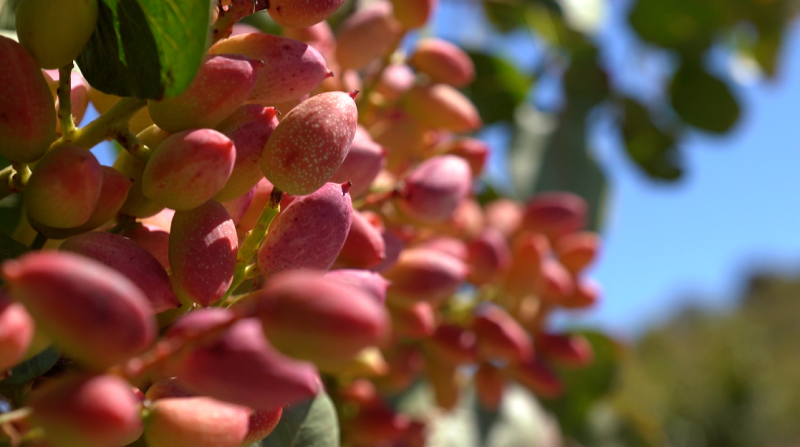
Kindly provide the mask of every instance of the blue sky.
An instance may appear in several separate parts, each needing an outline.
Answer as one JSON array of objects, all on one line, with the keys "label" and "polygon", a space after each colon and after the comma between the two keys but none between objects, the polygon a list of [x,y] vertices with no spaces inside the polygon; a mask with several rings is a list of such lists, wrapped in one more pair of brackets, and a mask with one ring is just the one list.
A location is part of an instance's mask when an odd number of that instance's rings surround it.
[{"label": "blue sky", "polygon": [[[601,305],[588,313],[566,318],[567,323],[599,325],[624,338],[632,337],[690,304],[717,310],[731,305],[752,272],[763,269],[800,273],[800,112],[800,33],[796,28],[789,37],[783,55],[784,63],[776,82],[759,81],[751,85],[734,84],[745,114],[733,132],[721,138],[694,132],[681,144],[687,170],[682,182],[669,184],[656,183],[642,175],[624,156],[620,145],[608,130],[597,129],[592,142],[612,185],[604,232],[605,248],[599,262],[590,273],[603,284],[605,295]],[[652,96],[653,79],[670,60],[663,55],[641,58],[643,48],[632,38],[619,11],[612,11],[597,39],[605,51],[605,64],[618,68],[614,80],[628,90]],[[501,52],[524,68],[538,48],[524,36],[503,39],[491,34],[472,3],[442,1],[432,33],[457,42]],[[727,58],[713,57],[713,69],[725,76]],[[501,155],[495,161],[502,161],[502,147],[496,147]],[[502,144],[500,137],[492,143]]]}]

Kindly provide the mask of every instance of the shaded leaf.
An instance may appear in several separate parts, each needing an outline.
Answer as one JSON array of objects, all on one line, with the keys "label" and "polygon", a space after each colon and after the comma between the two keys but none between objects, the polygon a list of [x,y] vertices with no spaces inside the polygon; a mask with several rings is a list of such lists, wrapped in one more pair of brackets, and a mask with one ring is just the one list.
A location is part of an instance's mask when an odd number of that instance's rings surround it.
[{"label": "shaded leaf", "polygon": [[175,96],[187,88],[196,74],[202,61],[209,43],[210,3],[206,0],[100,0],[98,24],[96,29],[77,61],[83,75],[92,86],[106,93],[150,99]]},{"label": "shaded leaf", "polygon": [[675,74],[670,85],[670,97],[672,106],[683,121],[697,128],[714,133],[724,133],[730,130],[736,123],[740,115],[740,108],[736,99],[726,83],[706,71],[699,62],[684,62]]},{"label": "shaded leaf", "polygon": [[609,97],[608,77],[604,70],[598,65],[598,49],[592,45],[587,45],[583,48],[573,52],[569,69],[565,73],[563,79],[563,86],[569,103],[573,106],[587,111]]},{"label": "shaded leaf", "polygon": [[[18,257],[28,251],[27,247],[8,236],[5,232],[0,231],[0,263],[8,259],[13,259]],[[2,280],[0,277],[0,284],[2,284]]]},{"label": "shaded leaf", "polygon": [[562,431],[581,442],[586,442],[590,441],[589,412],[598,401],[612,392],[619,367],[621,352],[619,344],[603,333],[592,331],[578,332],[586,337],[592,347],[594,354],[594,360],[589,366],[581,368],[557,368],[556,370],[564,386],[565,391],[563,395],[557,399],[543,401],[544,406],[557,417]]},{"label": "shaded leaf", "polygon": [[709,46],[713,37],[722,23],[723,16],[716,3],[711,0],[637,0],[629,13],[629,22],[638,35],[644,40],[668,48],[674,48],[699,54]]},{"label": "shaded leaf", "polygon": [[523,74],[510,62],[495,56],[473,52],[468,53],[475,64],[476,74],[476,79],[470,86],[467,94],[478,109],[485,126],[499,121],[512,121],[513,113],[517,106],[524,100],[532,84],[533,80]]},{"label": "shaded leaf", "polygon": [[10,376],[6,379],[0,382],[0,386],[4,387],[24,384],[44,374],[54,366],[59,358],[60,354],[56,349],[51,346],[35,356],[20,364],[13,368]]},{"label": "shaded leaf", "polygon": [[509,32],[520,26],[525,26],[525,21],[524,6],[519,4],[511,4],[495,2],[483,2],[484,11],[491,24],[500,32]]},{"label": "shaded leaf", "polygon": [[307,402],[285,408],[280,421],[274,430],[268,437],[252,446],[271,447],[338,447],[340,443],[339,425],[335,408],[331,400],[325,392],[321,391],[315,398]]},{"label": "shaded leaf", "polygon": [[631,99],[626,99],[624,105],[624,119],[621,128],[626,150],[631,159],[650,176],[664,180],[677,180],[682,174],[682,169],[678,151],[675,145],[675,140],[673,136],[663,131],[652,122],[648,111],[645,107]]}]

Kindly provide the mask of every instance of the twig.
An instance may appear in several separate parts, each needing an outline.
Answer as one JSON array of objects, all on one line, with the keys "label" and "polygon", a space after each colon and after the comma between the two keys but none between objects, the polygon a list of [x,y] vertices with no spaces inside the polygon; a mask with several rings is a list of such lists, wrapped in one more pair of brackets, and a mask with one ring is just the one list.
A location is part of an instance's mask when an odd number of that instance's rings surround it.
[{"label": "twig", "polygon": [[28,165],[24,163],[11,162],[11,165],[14,171],[10,178],[9,177],[10,187],[12,192],[19,192],[23,191],[31,175],[31,171]]},{"label": "twig", "polygon": [[152,150],[144,144],[126,127],[116,129],[113,134],[113,137],[119,144],[139,161],[146,164],[152,154]]},{"label": "twig", "polygon": [[280,210],[280,202],[283,192],[274,186],[269,200],[261,214],[255,226],[246,236],[244,241],[237,254],[237,261],[232,282],[229,288],[218,304],[221,306],[225,305],[226,300],[239,285],[250,275],[254,275],[254,270],[250,267],[250,262],[263,241],[273,220],[278,214]]},{"label": "twig", "polygon": [[71,62],[63,67],[59,68],[59,85],[57,90],[57,94],[59,102],[59,106],[57,115],[61,125],[62,139],[68,142],[72,140],[76,130],[76,128],[71,111],[71,75],[73,67],[73,63]]},{"label": "twig", "polygon": [[268,5],[268,1],[264,0],[232,0],[231,4],[226,11],[220,5],[218,16],[212,28],[212,42],[214,43],[222,39],[230,37],[234,25],[239,22],[242,18],[261,10],[267,9]]},{"label": "twig", "polygon": [[37,232],[37,233],[33,241],[29,247],[31,250],[35,250],[42,249],[48,240],[48,238],[41,233]]},{"label": "twig", "polygon": [[127,123],[133,115],[146,105],[146,101],[142,99],[137,99],[128,97],[124,97],[108,110],[86,126],[80,129],[76,129],[71,140],[67,140],[63,136],[57,140],[50,146],[49,150],[68,145],[75,145],[86,149],[90,149],[104,140],[113,137],[116,131]]}]

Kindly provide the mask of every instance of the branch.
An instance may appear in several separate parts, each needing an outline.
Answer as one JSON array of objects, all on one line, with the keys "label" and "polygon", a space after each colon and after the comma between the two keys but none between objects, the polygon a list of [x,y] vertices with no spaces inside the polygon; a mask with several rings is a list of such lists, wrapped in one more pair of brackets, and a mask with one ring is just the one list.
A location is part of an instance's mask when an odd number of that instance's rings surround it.
[{"label": "branch", "polygon": [[76,130],[76,128],[71,111],[71,75],[73,67],[73,63],[71,62],[63,67],[59,68],[59,85],[57,91],[59,105],[57,115],[61,125],[62,138],[68,141],[71,140]]},{"label": "branch", "polygon": [[126,97],[119,101],[107,111],[96,119],[83,128],[76,129],[71,139],[67,139],[63,136],[57,140],[50,146],[49,150],[68,145],[75,145],[86,149],[90,149],[101,142],[105,140],[113,137],[120,127],[124,127],[133,115],[146,105],[146,100]]},{"label": "branch", "polygon": [[212,44],[222,39],[230,37],[234,25],[243,18],[258,11],[267,9],[268,5],[268,1],[264,0],[232,0],[231,5],[226,10],[219,6],[218,18],[213,25],[212,30]]}]

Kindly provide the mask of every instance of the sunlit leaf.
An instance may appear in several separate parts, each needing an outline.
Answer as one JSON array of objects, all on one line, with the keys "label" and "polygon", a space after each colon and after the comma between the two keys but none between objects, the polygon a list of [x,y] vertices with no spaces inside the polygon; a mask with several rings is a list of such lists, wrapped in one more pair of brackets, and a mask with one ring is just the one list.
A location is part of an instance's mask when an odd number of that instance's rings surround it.
[{"label": "sunlit leaf", "polygon": [[77,61],[83,75],[92,86],[104,92],[117,95],[151,99],[174,96],[186,89],[194,78],[208,47],[211,3],[207,0],[99,0],[98,26]]}]

